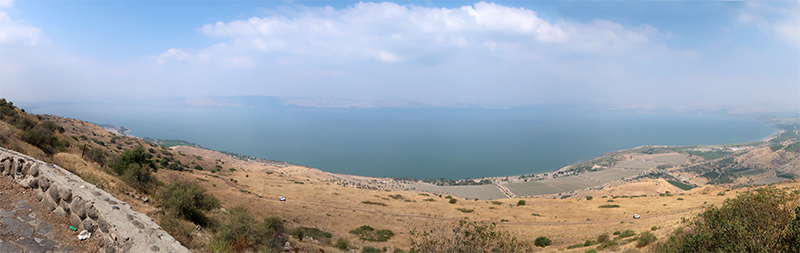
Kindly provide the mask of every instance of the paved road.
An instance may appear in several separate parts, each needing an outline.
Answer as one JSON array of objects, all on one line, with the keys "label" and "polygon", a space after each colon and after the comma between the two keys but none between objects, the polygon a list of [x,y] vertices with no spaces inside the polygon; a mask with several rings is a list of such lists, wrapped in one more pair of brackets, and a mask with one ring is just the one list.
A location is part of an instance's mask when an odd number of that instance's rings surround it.
[{"label": "paved road", "polygon": [[84,241],[78,241],[77,236],[78,232],[69,230],[69,223],[67,218],[58,216],[46,210],[39,201],[34,198],[33,193],[13,183],[9,178],[0,176],[0,252],[6,253],[19,252],[98,252],[98,247],[96,241],[91,239]]}]

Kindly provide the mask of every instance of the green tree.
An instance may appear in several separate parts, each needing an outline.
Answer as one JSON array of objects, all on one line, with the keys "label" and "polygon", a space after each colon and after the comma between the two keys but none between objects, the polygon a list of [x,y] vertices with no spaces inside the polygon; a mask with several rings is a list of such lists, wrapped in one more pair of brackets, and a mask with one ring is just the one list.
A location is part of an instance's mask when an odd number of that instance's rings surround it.
[{"label": "green tree", "polygon": [[711,207],[707,209],[691,222],[684,233],[670,237],[668,241],[658,244],[657,251],[663,252],[797,252],[800,247],[800,242],[798,238],[800,207],[798,207],[798,191],[791,192],[771,186],[744,192],[735,198],[726,200],[721,207]]},{"label": "green tree", "polygon": [[205,226],[208,224],[208,218],[204,215],[203,211],[208,211],[220,207],[219,201],[214,197],[206,193],[206,191],[195,182],[179,180],[169,184],[159,190],[156,196],[158,200],[168,214],[183,218],[191,221],[197,224]]},{"label": "green tree", "polygon": [[543,236],[540,236],[535,239],[534,243],[536,246],[543,247],[549,246],[552,242],[551,239],[548,238]]}]

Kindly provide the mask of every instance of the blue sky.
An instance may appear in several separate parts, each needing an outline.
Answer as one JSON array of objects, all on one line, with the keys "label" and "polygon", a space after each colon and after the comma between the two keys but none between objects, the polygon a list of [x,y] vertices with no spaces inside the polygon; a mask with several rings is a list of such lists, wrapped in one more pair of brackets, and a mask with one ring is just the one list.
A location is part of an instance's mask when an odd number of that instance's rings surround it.
[{"label": "blue sky", "polygon": [[418,105],[441,106],[508,107],[554,104],[576,104],[614,108],[693,109],[719,109],[743,111],[787,111],[800,109],[800,5],[797,1],[775,2],[653,1],[509,1],[487,2],[444,1],[359,2],[347,1],[20,1],[0,0],[0,96],[22,104],[61,103],[137,103],[178,99],[192,105],[224,105],[218,97],[255,96],[292,97],[295,105],[360,107]]}]

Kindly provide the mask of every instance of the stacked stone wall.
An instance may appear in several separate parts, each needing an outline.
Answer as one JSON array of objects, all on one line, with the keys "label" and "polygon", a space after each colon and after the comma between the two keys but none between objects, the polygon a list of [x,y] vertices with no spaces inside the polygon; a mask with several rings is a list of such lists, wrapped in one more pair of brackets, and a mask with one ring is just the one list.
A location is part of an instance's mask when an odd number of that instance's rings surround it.
[{"label": "stacked stone wall", "polygon": [[21,186],[32,190],[37,198],[49,210],[63,217],[68,217],[71,225],[80,230],[86,230],[92,233],[92,239],[97,240],[103,251],[108,252],[190,252],[146,215],[133,211],[129,205],[64,169],[53,164],[43,162],[11,150],[0,148],[0,175],[8,177]]}]

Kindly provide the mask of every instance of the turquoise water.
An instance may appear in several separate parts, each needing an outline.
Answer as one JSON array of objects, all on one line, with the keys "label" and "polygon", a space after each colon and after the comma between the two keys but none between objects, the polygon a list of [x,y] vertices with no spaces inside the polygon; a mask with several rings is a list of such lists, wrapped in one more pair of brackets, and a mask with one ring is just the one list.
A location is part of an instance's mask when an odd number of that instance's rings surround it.
[{"label": "turquoise water", "polygon": [[389,176],[427,178],[478,178],[488,176],[504,176],[548,172],[578,161],[600,156],[606,152],[646,145],[706,145],[751,142],[776,133],[770,126],[758,120],[706,114],[655,114],[612,112],[581,112],[562,110],[519,109],[505,110],[475,109],[327,109],[282,107],[262,108],[147,106],[60,106],[33,109],[33,113],[47,113],[99,123],[125,126],[136,136],[165,139],[183,139],[216,150],[223,150],[312,167],[331,172],[371,176]]}]

